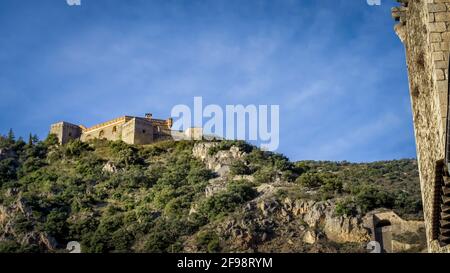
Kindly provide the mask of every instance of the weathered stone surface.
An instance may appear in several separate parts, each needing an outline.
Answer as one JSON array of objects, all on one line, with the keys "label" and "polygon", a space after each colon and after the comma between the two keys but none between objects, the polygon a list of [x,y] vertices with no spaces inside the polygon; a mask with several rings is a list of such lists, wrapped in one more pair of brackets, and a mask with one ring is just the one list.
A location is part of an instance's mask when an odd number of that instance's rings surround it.
[{"label": "weathered stone surface", "polygon": [[226,190],[228,182],[227,180],[221,177],[217,177],[219,178],[216,178],[209,180],[208,184],[205,189],[205,193],[206,197],[210,197],[216,194],[225,190]]},{"label": "weathered stone surface", "polygon": [[368,229],[364,227],[362,219],[357,217],[337,216],[335,214],[335,205],[332,201],[316,202],[309,200],[297,200],[293,202],[290,198],[285,198],[283,205],[284,209],[296,216],[300,216],[305,223],[311,228],[315,228],[322,227],[324,232],[328,239],[337,242],[366,242],[370,240],[370,235]]},{"label": "weathered stone surface", "polygon": [[103,166],[102,171],[108,173],[115,173],[117,172],[117,168],[113,162],[110,161],[108,162]]},{"label": "weathered stone surface", "polygon": [[312,244],[316,243],[316,235],[314,231],[306,231],[303,237],[303,242],[307,243],[308,244]]},{"label": "weathered stone surface", "polygon": [[399,13],[399,8],[394,8],[391,15],[400,22],[395,27],[396,32],[404,44],[406,51],[410,93],[411,97],[418,161],[424,209],[424,217],[427,233],[429,252],[450,252],[450,247],[441,248],[436,241],[432,241],[432,213],[433,205],[432,201],[436,162],[444,157],[445,119],[447,115],[447,91],[448,71],[447,66],[449,53],[450,31],[448,22],[450,17],[450,0],[433,0],[409,1],[402,0],[400,9],[403,12]]},{"label": "weathered stone surface", "polygon": [[207,168],[214,171],[220,175],[218,176],[226,176],[229,172],[229,168],[236,160],[240,160],[244,157],[245,153],[239,150],[239,148],[235,146],[231,147],[229,150],[225,150],[219,151],[213,155],[209,154],[209,150],[213,147],[217,146],[219,143],[212,142],[210,143],[198,143],[194,146],[193,151],[193,155],[201,160],[205,163]]},{"label": "weathered stone surface", "polygon": [[266,217],[276,212],[280,207],[280,205],[276,200],[272,199],[273,200],[265,200],[261,202],[258,204],[258,208],[261,210],[262,214]]},{"label": "weathered stone surface", "polygon": [[205,164],[207,168],[215,172],[218,177],[209,180],[208,185],[205,190],[206,197],[209,197],[222,191],[226,190],[228,181],[231,178],[234,180],[244,180],[253,181],[254,178],[251,176],[239,176],[231,177],[230,170],[230,166],[237,160],[242,160],[245,155],[245,152],[240,151],[238,147],[232,146],[229,150],[225,150],[219,151],[213,155],[209,153],[210,149],[220,144],[216,142],[202,142],[194,145],[193,150],[193,156],[201,160]]},{"label": "weathered stone surface", "polygon": [[401,242],[394,240],[392,242],[392,250],[394,253],[405,252],[410,251],[411,249],[420,247],[420,245],[414,244],[410,244]]}]

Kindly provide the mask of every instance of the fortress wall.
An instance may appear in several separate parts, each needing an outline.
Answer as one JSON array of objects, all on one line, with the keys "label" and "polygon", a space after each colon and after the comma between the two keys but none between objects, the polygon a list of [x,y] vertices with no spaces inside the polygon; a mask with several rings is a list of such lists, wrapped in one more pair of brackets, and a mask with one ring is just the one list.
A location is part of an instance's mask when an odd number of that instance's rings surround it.
[{"label": "fortress wall", "polygon": [[157,119],[153,119],[151,120],[153,128],[153,139],[156,140],[165,140],[172,139],[171,133],[172,119],[168,118],[170,119],[165,120]]},{"label": "fortress wall", "polygon": [[123,119],[117,119],[112,122],[105,123],[101,126],[96,126],[93,130],[92,128],[85,130],[81,136],[81,140],[84,141],[90,140],[96,138],[101,139],[105,139],[114,141],[116,140],[120,140],[122,135],[122,126],[125,122],[125,118],[121,118]]},{"label": "fortress wall", "polygon": [[157,140],[161,140],[172,139],[170,127],[172,126],[172,119],[170,118],[166,120],[158,119],[152,119],[151,116],[143,118],[139,117],[125,116],[101,123],[87,129],[83,126],[79,126],[64,122],[51,125],[50,133],[56,134],[62,143],[63,144],[72,139],[79,139],[82,141],[86,141],[94,139],[105,139],[113,141],[122,140],[129,144],[136,144],[140,145],[145,144],[149,144]]},{"label": "fortress wall", "polygon": [[129,144],[134,144],[134,133],[135,123],[135,119],[133,119],[127,122],[122,125],[122,141]]},{"label": "fortress wall", "polygon": [[149,144],[153,142],[153,128],[152,123],[148,120],[140,118],[134,118],[122,125],[122,141],[123,141],[129,144],[136,144],[138,145]]},{"label": "fortress wall", "polygon": [[59,123],[52,124],[50,130],[50,134],[53,134],[57,136],[61,144],[66,144],[63,141],[62,132],[63,134],[63,122],[59,122]]},{"label": "fortress wall", "polygon": [[152,123],[156,126],[167,127],[169,128],[172,127],[173,122],[171,118],[170,118],[166,120],[156,119],[152,119]]},{"label": "fortress wall", "polygon": [[61,144],[66,144],[69,140],[73,139],[77,139],[80,138],[82,129],[79,126],[65,122],[58,122],[60,123],[53,124],[51,127],[50,132],[51,134],[55,134],[58,138]]},{"label": "fortress wall", "polygon": [[142,145],[145,144],[149,144],[153,142],[153,129],[152,122],[148,120],[139,118],[135,118],[134,129],[134,144]]},{"label": "fortress wall", "polygon": [[450,248],[441,248],[436,241],[432,241],[432,220],[434,185],[437,161],[444,158],[444,151],[445,121],[447,113],[447,99],[448,61],[450,34],[450,0],[400,0],[402,6],[393,9],[393,17],[400,21],[395,27],[396,32],[404,44],[406,50],[410,95],[411,99],[417,152],[424,210],[424,216],[429,248],[430,252],[449,252]]},{"label": "fortress wall", "polygon": [[119,123],[122,124],[132,119],[134,117],[127,116],[123,116],[118,118],[110,120],[109,121],[97,124],[89,128],[87,128],[83,131],[88,132],[93,131],[103,127],[109,126],[110,125]]}]

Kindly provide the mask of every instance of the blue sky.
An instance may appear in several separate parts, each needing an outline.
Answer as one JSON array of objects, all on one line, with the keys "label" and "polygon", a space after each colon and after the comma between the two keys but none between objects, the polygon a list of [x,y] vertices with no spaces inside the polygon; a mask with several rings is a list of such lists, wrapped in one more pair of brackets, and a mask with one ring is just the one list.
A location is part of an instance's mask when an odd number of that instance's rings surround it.
[{"label": "blue sky", "polygon": [[368,6],[365,0],[100,0],[83,0],[80,7],[69,7],[64,0],[1,0],[0,5],[0,132],[4,134],[12,127],[17,135],[27,136],[30,131],[45,138],[51,123],[63,120],[88,126],[122,115],[142,115],[149,111],[156,117],[166,118],[175,104],[193,105],[193,96],[202,96],[204,104],[280,104],[280,152],[293,159],[368,161],[416,157],[405,60],[403,46],[394,33],[390,10],[395,1],[382,1],[382,6]]}]

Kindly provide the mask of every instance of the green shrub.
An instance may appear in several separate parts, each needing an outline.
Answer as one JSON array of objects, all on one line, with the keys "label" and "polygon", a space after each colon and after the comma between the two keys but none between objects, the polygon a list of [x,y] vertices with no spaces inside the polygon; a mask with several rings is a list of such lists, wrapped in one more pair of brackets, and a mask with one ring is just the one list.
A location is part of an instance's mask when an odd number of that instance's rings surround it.
[{"label": "green shrub", "polygon": [[357,206],[353,200],[349,199],[343,199],[345,200],[341,200],[336,203],[335,211],[336,215],[344,216],[345,215],[350,216],[354,216],[358,214],[357,207]]},{"label": "green shrub", "polygon": [[310,188],[314,188],[322,186],[323,182],[322,178],[316,173],[308,172],[303,174],[297,178],[296,183],[297,183],[304,187]]},{"label": "green shrub", "polygon": [[195,163],[191,163],[189,171],[186,178],[188,183],[191,184],[195,184],[208,181],[209,180],[215,177],[215,174],[210,170],[205,168],[203,164],[199,162],[195,161],[193,162]]},{"label": "green shrub", "polygon": [[352,197],[349,197],[337,203],[336,210],[337,214],[364,214],[374,209],[379,208],[386,208],[393,209],[394,207],[395,200],[392,194],[385,191],[383,191],[376,187],[371,185],[364,185],[359,187],[353,192]]},{"label": "green shrub", "polygon": [[275,182],[273,181],[276,179],[278,172],[278,171],[271,166],[264,166],[254,173],[254,178],[255,182],[259,184]]},{"label": "green shrub", "polygon": [[245,159],[248,163],[248,167],[251,173],[255,174],[255,179],[260,183],[267,183],[272,182],[278,177],[285,181],[290,182],[295,181],[300,174],[304,173],[302,169],[298,168],[292,163],[290,162],[288,158],[280,154],[255,149],[247,155]]},{"label": "green shrub", "polygon": [[0,253],[19,253],[23,252],[21,246],[18,242],[11,240],[7,240],[9,239],[0,241]]},{"label": "green shrub", "polygon": [[44,141],[45,146],[49,147],[59,145],[59,140],[57,136],[58,135],[53,134],[49,134],[45,140]]},{"label": "green shrub", "polygon": [[197,227],[193,226],[191,223],[171,218],[158,218],[155,222],[153,226],[144,239],[144,251],[153,253],[182,252],[181,246],[178,242],[180,237],[191,233],[196,231]]},{"label": "green shrub", "polygon": [[44,230],[50,235],[54,237],[58,240],[64,239],[66,237],[68,230],[66,221],[68,217],[68,213],[65,211],[57,210],[53,210],[48,214],[46,218],[46,222],[44,224]]},{"label": "green shrub", "polygon": [[144,164],[144,160],[138,156],[138,149],[131,145],[129,145],[124,142],[119,140],[119,141],[110,142],[110,145],[109,145],[113,155],[115,158],[118,164],[125,166],[125,168],[127,168],[131,165],[136,164]]},{"label": "green shrub", "polygon": [[91,150],[92,150],[87,143],[85,143],[79,140],[71,140],[70,142],[65,145],[65,155],[68,157],[72,157],[79,156],[84,152]]},{"label": "green shrub", "polygon": [[0,160],[0,187],[2,183],[17,179],[17,170],[19,166],[19,162],[16,160],[12,158],[5,158],[7,159]]},{"label": "green shrub", "polygon": [[237,182],[233,183],[230,183],[227,188],[227,191],[219,193],[205,200],[201,205],[199,211],[205,215],[211,221],[218,218],[222,217],[228,213],[232,212],[241,204],[248,201],[253,199],[257,196],[257,192],[248,183]]},{"label": "green shrub", "polygon": [[217,234],[211,231],[202,231],[197,234],[196,238],[196,242],[199,247],[203,249],[206,249],[207,252],[212,253],[219,252],[220,250],[220,242],[219,238]]},{"label": "green shrub", "polygon": [[165,215],[167,215],[175,218],[179,218],[183,217],[188,213],[191,206],[192,200],[192,195],[186,194],[170,199],[170,201],[165,205],[164,210]]},{"label": "green shrub", "polygon": [[399,191],[395,193],[394,206],[394,210],[395,210],[400,214],[417,214],[421,213],[422,209],[422,201],[423,200],[416,198],[409,193],[406,192],[402,190]]},{"label": "green shrub", "polygon": [[230,167],[230,171],[232,175],[250,175],[253,173],[251,169],[249,168],[245,162],[241,160],[236,160],[238,161],[233,162],[231,166]]},{"label": "green shrub", "polygon": [[225,150],[229,150],[232,146],[234,146],[238,147],[240,151],[247,153],[249,153],[253,151],[255,147],[251,145],[244,141],[237,140],[233,141],[227,140],[223,140],[225,141],[220,141],[218,145],[211,147],[208,152],[209,155],[214,155],[219,151]]},{"label": "green shrub", "polygon": [[393,196],[389,193],[381,190],[376,187],[372,186],[363,186],[356,195],[355,199],[357,206],[361,209],[362,213],[365,213],[376,208],[393,208],[394,200]]},{"label": "green shrub", "polygon": [[84,179],[85,180],[99,180],[102,176],[102,171],[103,165],[105,162],[99,158],[93,155],[89,154],[89,155],[82,157],[76,162],[75,169],[77,173],[81,175]]}]

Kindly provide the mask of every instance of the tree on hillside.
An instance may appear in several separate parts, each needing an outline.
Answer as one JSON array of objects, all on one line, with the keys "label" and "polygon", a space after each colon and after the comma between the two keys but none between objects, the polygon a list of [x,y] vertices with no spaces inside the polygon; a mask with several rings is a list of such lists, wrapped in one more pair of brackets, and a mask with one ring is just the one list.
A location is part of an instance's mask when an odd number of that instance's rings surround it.
[{"label": "tree on hillside", "polygon": [[11,127],[8,133],[7,138],[10,142],[14,142],[15,138],[14,132],[13,131]]}]

